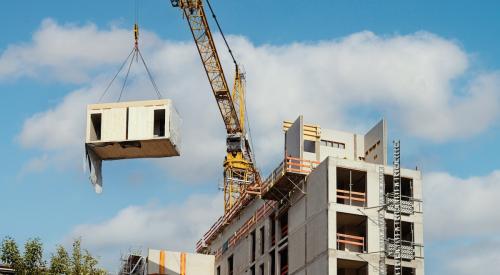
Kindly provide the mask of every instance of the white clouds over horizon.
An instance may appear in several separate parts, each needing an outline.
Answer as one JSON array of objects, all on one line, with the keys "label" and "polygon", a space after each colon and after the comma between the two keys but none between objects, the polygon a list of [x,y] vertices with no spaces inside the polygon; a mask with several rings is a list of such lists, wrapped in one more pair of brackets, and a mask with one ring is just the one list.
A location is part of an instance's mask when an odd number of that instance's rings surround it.
[{"label": "white clouds over horizon", "polygon": [[[295,43],[287,45],[255,45],[243,36],[230,36],[229,40],[247,73],[248,106],[257,158],[261,167],[273,166],[279,158],[282,139],[280,122],[303,114],[307,122],[319,124],[324,127],[364,131],[381,116],[387,117],[391,126],[425,141],[440,142],[471,137],[479,134],[498,122],[500,110],[500,74],[496,71],[486,71],[469,76],[471,61],[467,53],[455,42],[427,32],[420,32],[404,35],[380,36],[365,30],[339,39],[309,43]],[[131,31],[114,26],[104,30],[92,24],[80,25],[58,23],[47,18],[35,33],[31,42],[10,45],[0,56],[0,79],[20,77],[32,77],[64,82],[83,83],[81,88],[70,92],[57,104],[48,110],[37,113],[26,119],[17,139],[24,148],[38,150],[52,158],[79,159],[83,142],[85,105],[96,101],[117,67],[131,48]],[[151,32],[143,31],[145,38],[142,42],[144,55],[165,97],[173,99],[183,118],[183,155],[179,158],[155,161],[173,175],[186,175],[188,163],[206,178],[214,178],[223,158],[224,144],[224,130],[193,42],[163,41]],[[136,95],[125,99],[135,99],[149,97],[151,88],[141,72],[137,72],[129,90]],[[227,77],[231,85],[232,64],[226,52],[220,51]],[[374,118],[366,114],[381,114]]]},{"label": "white clouds over horizon", "polygon": [[99,223],[77,225],[64,239],[63,243],[70,244],[74,238],[82,238],[83,242],[88,249],[102,258],[104,265],[117,267],[119,252],[126,253],[131,248],[143,248],[143,253],[147,253],[147,248],[158,249],[167,249],[175,251],[194,251],[195,245],[205,231],[222,213],[222,198],[221,194],[213,195],[207,195],[193,194],[180,203],[172,203],[165,205],[150,203],[146,205],[131,205],[121,210],[109,219]]},{"label": "white clouds over horizon", "polygon": [[481,238],[493,236],[500,231],[500,219],[495,219],[498,215],[496,211],[498,194],[500,194],[500,170],[496,170],[487,175],[471,177],[465,179],[453,176],[445,172],[436,172],[425,175],[423,180],[424,190],[424,207],[426,230],[425,239],[432,241],[444,241],[457,238],[464,238],[468,237]]},{"label": "white clouds over horizon", "polygon": [[[386,116],[392,128],[426,142],[437,143],[469,138],[479,135],[498,123],[500,112],[500,71],[476,68],[471,55],[456,42],[428,32],[420,32],[402,35],[379,35],[365,30],[337,39],[316,42],[279,45],[256,45],[243,36],[228,36],[229,40],[247,74],[248,105],[258,163],[261,167],[272,168],[281,156],[282,140],[281,121],[303,114],[306,122],[318,124],[325,128],[366,131],[379,117]],[[62,24],[47,18],[35,32],[31,41],[9,45],[0,55],[0,82],[28,79],[80,85],[77,89],[70,91],[56,104],[46,110],[34,113],[25,121],[15,140],[25,149],[39,152],[41,156],[27,162],[23,170],[36,172],[57,165],[81,165],[81,155],[84,141],[85,109],[87,104],[96,102],[114,72],[131,49],[131,31],[115,26],[101,28],[93,24]],[[170,177],[183,177],[185,182],[216,182],[222,171],[221,166],[225,150],[223,125],[193,42],[162,40],[154,32],[143,31],[142,51],[164,96],[173,100],[183,119],[181,157],[154,161]],[[186,244],[194,241],[214,220],[221,198],[193,195],[180,205],[134,205],[123,209],[104,222],[77,225],[67,237],[82,236],[91,249],[111,254],[135,244],[183,249]],[[485,176],[462,179],[444,172],[426,174],[424,180],[426,237],[430,242],[467,237],[475,231],[487,236],[500,230],[500,222],[487,216],[494,215],[496,194],[500,194],[500,170]],[[135,70],[125,100],[154,96],[143,72]],[[230,58],[221,48],[220,52],[227,77],[231,86],[232,65]],[[474,258],[463,262],[464,269],[478,265]],[[107,100],[114,99],[119,88],[114,87]],[[499,257],[489,249],[485,258]],[[197,225],[184,232],[191,222]]]}]

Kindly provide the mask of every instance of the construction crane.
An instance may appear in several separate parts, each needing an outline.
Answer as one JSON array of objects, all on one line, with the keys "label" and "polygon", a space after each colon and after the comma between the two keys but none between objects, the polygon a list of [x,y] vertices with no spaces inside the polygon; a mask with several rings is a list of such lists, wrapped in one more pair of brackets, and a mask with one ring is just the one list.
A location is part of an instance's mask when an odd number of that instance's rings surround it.
[{"label": "construction crane", "polygon": [[227,134],[226,143],[227,152],[223,163],[224,171],[224,181],[223,185],[224,197],[224,210],[227,214],[244,194],[260,194],[261,178],[255,162],[245,125],[246,118],[245,97],[245,75],[238,65],[221,29],[208,0],[207,4],[227,47],[235,65],[235,78],[233,88],[230,92],[221,63],[207,19],[202,0],[171,0],[172,7],[180,8],[187,20],[214,95],[224,122]]}]

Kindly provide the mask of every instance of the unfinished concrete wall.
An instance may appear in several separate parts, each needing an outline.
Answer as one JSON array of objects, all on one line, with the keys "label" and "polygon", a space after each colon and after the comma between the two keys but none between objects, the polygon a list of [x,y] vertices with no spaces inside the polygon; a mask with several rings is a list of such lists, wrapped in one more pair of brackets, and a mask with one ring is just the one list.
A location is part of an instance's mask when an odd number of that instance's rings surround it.
[{"label": "unfinished concrete wall", "polygon": [[285,152],[286,156],[289,156],[302,159],[303,158],[304,146],[303,128],[304,126],[303,121],[303,117],[299,116],[292,125],[285,133]]},{"label": "unfinished concrete wall", "polygon": [[[327,265],[326,256],[323,260],[319,259],[320,255],[325,254],[328,249],[328,193],[328,161],[324,161],[309,175],[306,187],[307,196],[306,213],[307,221],[306,228],[307,232],[306,237],[306,262],[309,263],[314,262],[311,267],[308,267],[308,274],[325,274],[323,273],[314,273],[317,270],[321,270],[326,271]],[[309,273],[310,268],[312,273]]]},{"label": "unfinished concrete wall", "polygon": [[214,275],[214,255],[209,255],[178,252],[149,249],[148,254],[147,274],[153,274],[176,275],[182,274],[205,275]]},{"label": "unfinished concrete wall", "polygon": [[387,163],[387,134],[386,123],[384,119],[383,119],[378,123],[370,130],[365,134],[364,139],[364,143],[365,161],[368,162],[377,164],[386,165]]}]

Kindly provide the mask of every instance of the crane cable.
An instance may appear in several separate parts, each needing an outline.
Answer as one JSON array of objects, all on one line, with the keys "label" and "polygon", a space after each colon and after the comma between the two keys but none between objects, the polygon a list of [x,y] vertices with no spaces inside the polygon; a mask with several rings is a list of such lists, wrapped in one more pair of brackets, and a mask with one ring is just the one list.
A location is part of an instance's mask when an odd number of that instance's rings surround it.
[{"label": "crane cable", "polygon": [[212,16],[222,37],[229,52],[236,67],[236,71],[238,72],[238,64],[228,43],[220,25],[214,12],[209,0],[206,0],[207,3]]},{"label": "crane cable", "polygon": [[134,27],[133,31],[134,35],[134,47],[120,67],[118,71],[112,79],[104,91],[97,102],[101,102],[102,99],[108,91],[117,77],[123,69],[130,59],[128,67],[120,92],[119,96],[117,101],[119,102],[121,99],[126,86],[132,65],[134,58],[137,63],[140,59],[145,69],[149,79],[158,98],[159,99],[163,98],[163,97],[158,87],[150,70],[145,61],[139,48],[139,26],[138,22],[139,18],[139,13],[138,0],[135,0],[134,15]]}]

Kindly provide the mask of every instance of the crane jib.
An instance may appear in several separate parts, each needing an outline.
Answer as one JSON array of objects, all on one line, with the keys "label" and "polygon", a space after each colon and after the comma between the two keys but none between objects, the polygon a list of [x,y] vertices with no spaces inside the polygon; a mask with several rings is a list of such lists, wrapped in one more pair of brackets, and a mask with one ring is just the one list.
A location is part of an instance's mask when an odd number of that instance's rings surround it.
[{"label": "crane jib", "polygon": [[235,133],[242,132],[239,122],[238,114],[237,114],[220,61],[203,9],[200,4],[199,8],[184,8],[183,10],[188,22],[200,56],[217,103],[219,107],[222,117],[226,127],[227,133]]}]

